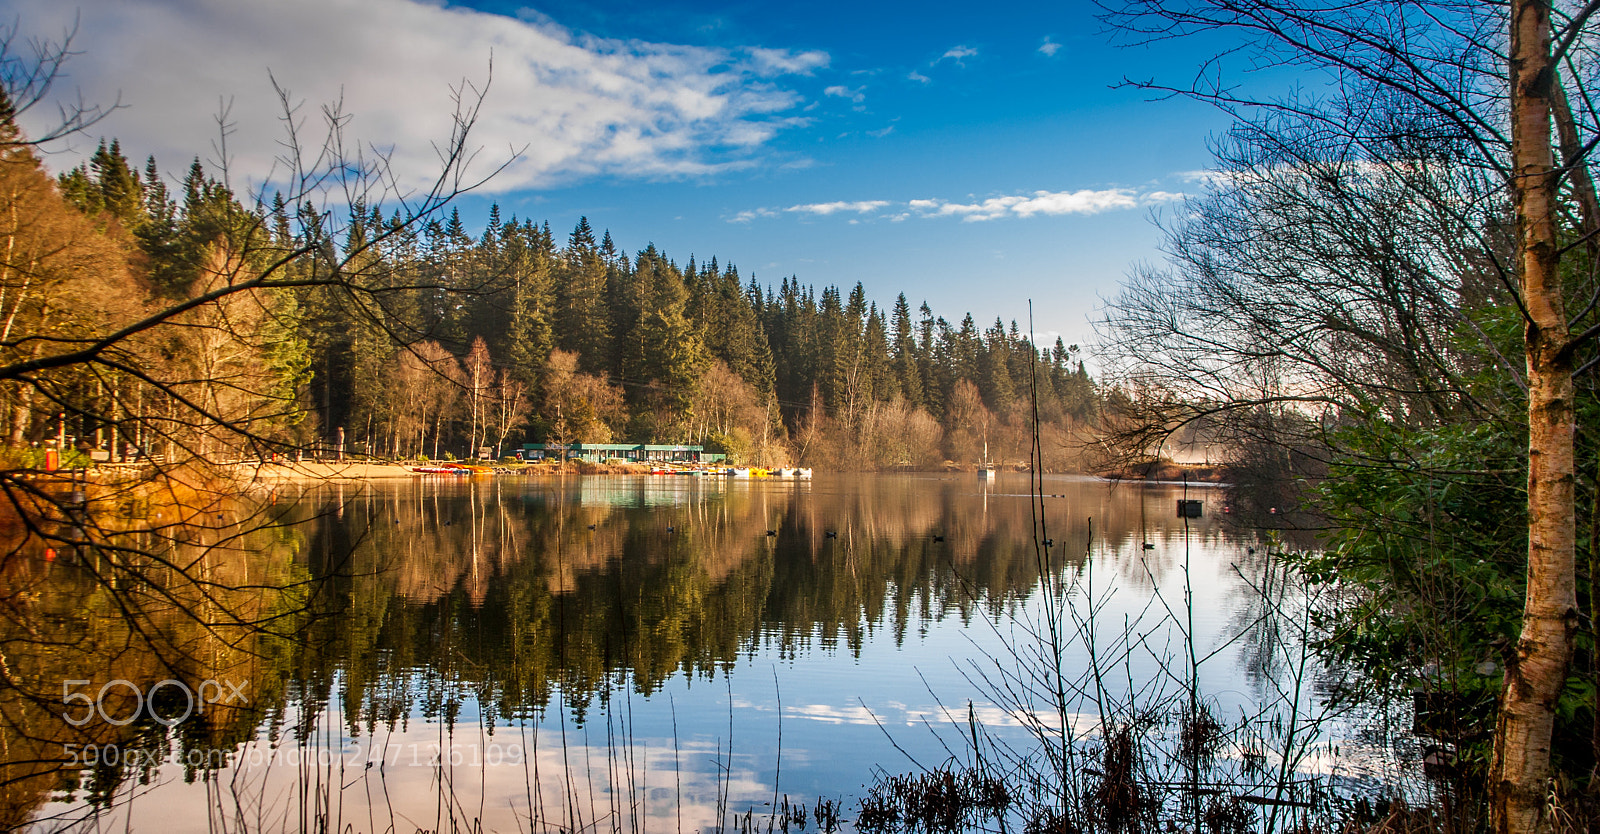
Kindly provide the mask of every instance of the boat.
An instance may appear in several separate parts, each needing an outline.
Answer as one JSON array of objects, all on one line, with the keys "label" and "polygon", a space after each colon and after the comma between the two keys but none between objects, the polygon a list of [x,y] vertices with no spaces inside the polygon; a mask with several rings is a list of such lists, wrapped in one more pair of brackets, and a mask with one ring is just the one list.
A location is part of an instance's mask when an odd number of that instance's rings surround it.
[{"label": "boat", "polygon": [[801,479],[811,479],[813,474],[812,468],[797,468],[792,471],[795,473],[794,477]]},{"label": "boat", "polygon": [[750,468],[746,467],[737,467],[729,470],[730,476],[737,478],[748,478],[752,477],[752,472]]},{"label": "boat", "polygon": [[466,475],[473,474],[472,470],[463,467],[443,466],[417,466],[410,468],[410,471],[421,474],[433,474]]},{"label": "boat", "polygon": [[991,480],[995,478],[997,473],[995,465],[989,461],[989,456],[987,442],[985,438],[983,449],[983,460],[978,469],[978,476],[980,480]]}]

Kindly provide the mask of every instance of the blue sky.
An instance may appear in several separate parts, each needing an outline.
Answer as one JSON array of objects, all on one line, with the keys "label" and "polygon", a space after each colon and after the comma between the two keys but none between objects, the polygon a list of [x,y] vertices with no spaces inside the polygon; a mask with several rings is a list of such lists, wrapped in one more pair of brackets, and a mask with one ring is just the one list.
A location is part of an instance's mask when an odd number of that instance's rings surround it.
[{"label": "blue sky", "polygon": [[[59,93],[126,105],[49,161],[56,168],[72,164],[101,135],[120,137],[131,157],[155,153],[165,169],[179,172],[196,153],[215,163],[218,103],[230,101],[229,175],[236,186],[266,179],[282,133],[268,78],[276,78],[312,118],[318,103],[342,97],[358,136],[392,154],[401,178],[421,182],[431,161],[428,142],[444,134],[450,84],[493,77],[478,135],[484,162],[522,155],[461,208],[476,226],[493,200],[507,213],[549,221],[562,237],[583,214],[632,252],[652,242],[680,261],[714,255],[771,285],[790,275],[812,285],[864,283],[869,297],[887,306],[899,291],[954,321],[970,310],[980,323],[1025,318],[1031,297],[1039,334],[1087,344],[1094,311],[1134,261],[1160,259],[1151,213],[1172,215],[1209,161],[1207,140],[1228,126],[1225,117],[1201,105],[1115,88],[1127,76],[1183,82],[1207,55],[1203,43],[1124,48],[1111,44],[1090,3],[817,3],[786,7],[763,3],[597,2],[441,4],[399,0],[288,0],[252,4],[217,0],[105,0],[80,6],[75,58]],[[53,38],[71,24],[74,10],[51,0],[9,0],[26,34]]]}]

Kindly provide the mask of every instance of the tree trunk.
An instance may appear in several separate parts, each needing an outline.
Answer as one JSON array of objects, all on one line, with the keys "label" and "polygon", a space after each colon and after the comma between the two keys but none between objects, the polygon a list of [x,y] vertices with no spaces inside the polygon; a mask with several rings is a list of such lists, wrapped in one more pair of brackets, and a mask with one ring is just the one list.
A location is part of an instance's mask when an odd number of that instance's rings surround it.
[{"label": "tree trunk", "polygon": [[1575,584],[1574,415],[1571,347],[1562,295],[1557,236],[1557,176],[1551,140],[1552,78],[1550,8],[1548,0],[1513,0],[1510,17],[1513,193],[1518,221],[1521,292],[1525,312],[1529,437],[1527,586],[1522,631],[1512,656],[1508,658],[1496,733],[1491,786],[1494,829],[1507,834],[1548,830],[1552,822],[1544,814],[1550,783],[1550,753],[1557,700],[1565,683],[1578,624]]}]

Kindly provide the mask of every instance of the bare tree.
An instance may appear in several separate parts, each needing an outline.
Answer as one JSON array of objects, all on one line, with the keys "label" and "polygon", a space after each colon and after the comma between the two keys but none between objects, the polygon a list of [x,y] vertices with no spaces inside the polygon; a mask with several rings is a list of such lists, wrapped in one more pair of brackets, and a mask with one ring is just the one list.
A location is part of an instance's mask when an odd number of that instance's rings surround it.
[{"label": "bare tree", "polygon": [[[1182,272],[1175,281],[1150,271],[1136,278],[1113,312],[1113,337],[1125,349],[1158,344],[1163,352],[1145,358],[1180,371],[1140,391],[1143,422],[1158,434],[1202,415],[1287,407],[1306,434],[1320,435],[1329,422],[1362,413],[1422,424],[1496,410],[1462,383],[1474,361],[1489,361],[1526,396],[1528,474],[1527,585],[1521,637],[1507,659],[1490,781],[1495,829],[1508,832],[1544,830],[1552,824],[1546,808],[1556,701],[1565,684],[1579,621],[1575,582],[1574,375],[1592,368],[1597,286],[1593,249],[1597,206],[1586,157],[1600,135],[1588,93],[1594,83],[1590,23],[1597,4],[1556,8],[1547,0],[1516,0],[1512,3],[1334,3],[1210,0],[1173,4],[1135,0],[1109,8],[1109,20],[1141,43],[1220,30],[1248,38],[1247,45],[1209,61],[1188,86],[1135,85],[1213,102],[1241,119],[1245,148],[1268,152],[1221,170],[1223,194],[1243,195],[1268,213],[1231,227],[1261,233],[1261,238],[1194,240],[1180,232],[1173,247]],[[1228,72],[1241,52],[1257,65],[1292,66],[1314,71],[1329,82],[1328,94],[1268,98],[1246,92]],[[1511,310],[1524,335],[1521,356],[1501,351],[1488,318],[1473,311]],[[1248,208],[1223,197],[1200,205],[1234,213]],[[1459,350],[1461,335],[1476,337],[1478,349]],[[1193,229],[1219,228],[1203,216]],[[1308,246],[1292,239],[1308,230]]]},{"label": "bare tree", "polygon": [[[77,30],[77,21],[56,40],[24,36],[18,18],[7,25],[0,25],[0,113],[7,122],[26,117],[30,112],[50,104],[52,91],[63,77],[63,69],[74,53],[72,46]],[[45,127],[30,136],[15,131],[0,137],[0,150],[45,145],[81,133],[99,123],[120,106],[117,102],[96,104],[84,101],[81,95],[69,103],[57,104],[54,117],[37,119]]]}]

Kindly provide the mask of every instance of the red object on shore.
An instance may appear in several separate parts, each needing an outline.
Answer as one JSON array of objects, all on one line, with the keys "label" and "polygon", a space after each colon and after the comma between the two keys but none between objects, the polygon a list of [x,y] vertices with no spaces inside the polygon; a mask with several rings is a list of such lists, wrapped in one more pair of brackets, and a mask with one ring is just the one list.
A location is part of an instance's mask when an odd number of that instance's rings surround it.
[{"label": "red object on shore", "polygon": [[44,467],[46,472],[55,472],[59,467],[59,452],[54,449],[47,449],[45,453],[45,460]]}]

